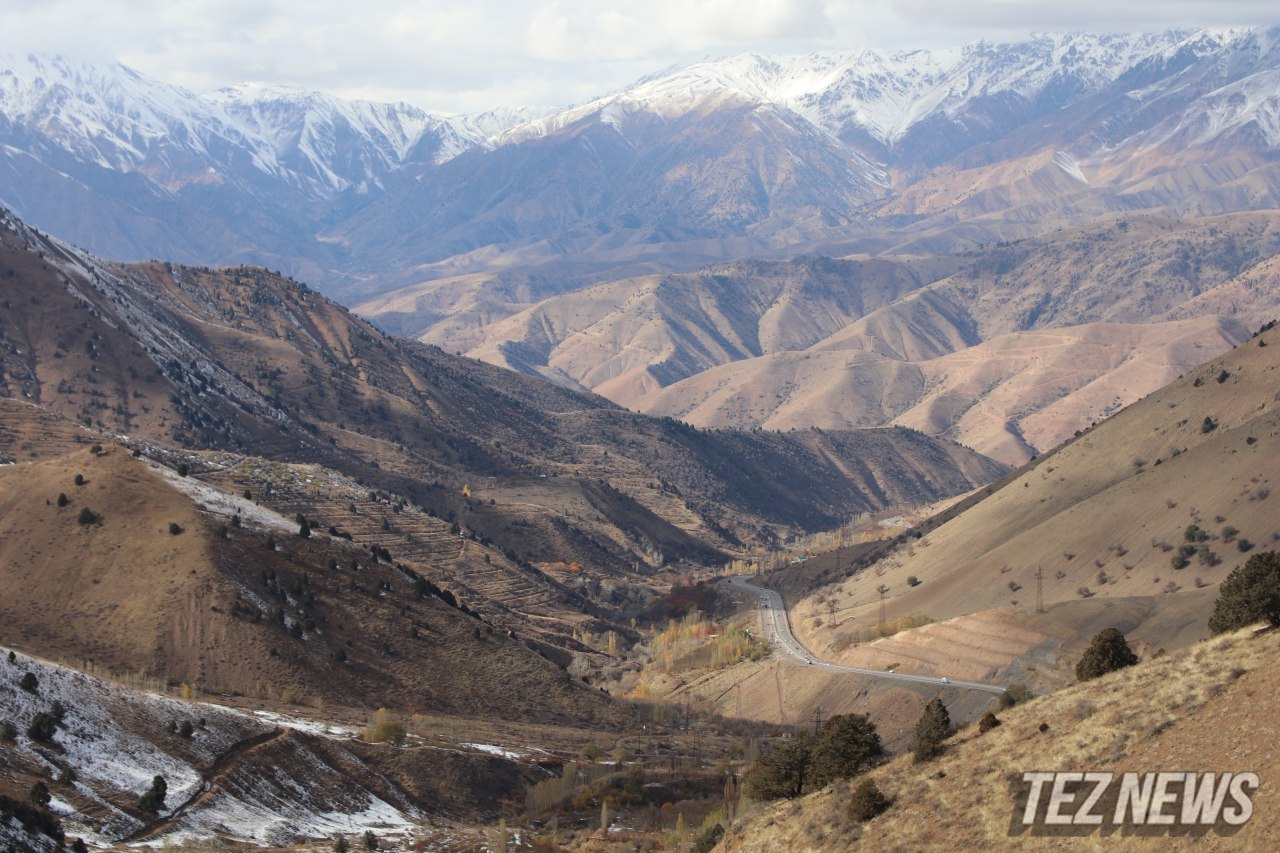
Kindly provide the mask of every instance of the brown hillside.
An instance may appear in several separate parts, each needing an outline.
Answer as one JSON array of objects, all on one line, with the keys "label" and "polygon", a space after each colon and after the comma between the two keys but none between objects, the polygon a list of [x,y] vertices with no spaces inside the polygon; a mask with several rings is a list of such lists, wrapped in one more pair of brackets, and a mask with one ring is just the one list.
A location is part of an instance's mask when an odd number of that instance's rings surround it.
[{"label": "brown hillside", "polygon": [[[16,310],[0,315],[0,394],[38,403],[66,417],[156,443],[246,453],[288,462],[320,463],[446,516],[464,484],[518,485],[535,506],[518,532],[513,519],[497,520],[482,532],[504,549],[519,547],[532,563],[591,557],[613,571],[635,565],[656,538],[667,561],[713,562],[744,541],[769,541],[775,527],[819,529],[864,510],[902,502],[922,502],[971,488],[999,470],[977,456],[937,441],[901,440],[903,433],[815,437],[705,433],[627,412],[604,401],[413,343],[392,339],[301,284],[253,267],[216,271],[157,263],[108,266],[9,219],[0,239],[0,287]],[[594,530],[563,528],[564,507],[583,501],[602,519]],[[591,500],[587,481],[605,480],[629,500]],[[546,487],[530,491],[523,484],[544,478]],[[786,470],[794,479],[784,483],[775,473]],[[599,547],[604,538],[620,547]]]},{"label": "brown hillside", "polygon": [[[1183,217],[1112,212],[1114,197],[1080,182],[1067,154],[1040,151],[1021,201],[1008,188],[1004,166],[997,168],[987,217],[954,219],[944,210],[891,231],[893,239],[920,232],[883,255],[727,264],[691,273],[629,277],[549,297],[507,317],[480,319],[469,309],[450,310],[425,337],[487,361],[595,392],[641,412],[680,417],[702,426],[749,428],[855,428],[900,423],[952,438],[1015,465],[1240,341],[1275,313],[1280,232],[1274,211],[1201,212]],[[1048,198],[1058,192],[1097,203],[1083,215],[1054,220]],[[926,190],[927,181],[899,197],[900,202]],[[1039,185],[1046,175],[1058,182],[1048,189]],[[1023,223],[1015,232],[1000,226],[1011,221]],[[847,247],[865,253],[867,240]],[[1170,321],[1197,319],[1195,326]]]},{"label": "brown hillside", "polygon": [[[1280,803],[1274,786],[1266,784],[1280,769],[1273,709],[1267,698],[1280,688],[1280,636],[1275,633],[1231,635],[998,712],[1003,725],[983,735],[970,725],[951,738],[940,759],[920,765],[904,754],[868,774],[893,802],[888,811],[866,824],[853,823],[846,814],[853,782],[841,782],[795,801],[765,806],[734,825],[717,850],[733,853],[779,850],[804,851],[978,847],[989,849],[1103,849],[1120,845],[1128,849],[1271,850],[1280,842],[1275,819]],[[1253,799],[1254,815],[1235,835],[1220,836],[1212,830],[1202,836],[1159,833],[1149,838],[1093,834],[1078,838],[1033,837],[1009,832],[1015,806],[1011,785],[1025,772],[1049,770],[1139,772],[1175,769],[1182,771],[1255,771],[1262,782]]]},{"label": "brown hillside", "polygon": [[[817,651],[849,662],[897,657],[897,644],[939,629],[934,626],[867,646],[848,646],[850,636],[879,621],[879,586],[887,586],[886,617],[920,614],[943,620],[994,609],[996,617],[1055,638],[1066,657],[1055,664],[1065,670],[1100,618],[1078,618],[1099,609],[1151,647],[1178,648],[1203,635],[1214,586],[1248,557],[1247,549],[1272,547],[1280,537],[1269,497],[1280,474],[1280,414],[1276,393],[1280,337],[1271,329],[1128,408],[1005,480],[999,487],[917,538],[908,536],[886,557],[815,592],[796,606],[792,621],[798,635]],[[1036,613],[1037,569],[1042,571],[1045,614]],[[1186,536],[1193,524],[1207,537],[1191,543]]]},{"label": "brown hillside", "polygon": [[[310,540],[297,537],[297,526],[242,502],[243,527],[231,523],[237,502],[229,497],[221,512],[204,513],[151,466],[113,446],[100,457],[88,452],[0,469],[0,568],[8,594],[0,605],[0,642],[71,663],[88,660],[117,672],[147,671],[203,691],[371,708],[382,704],[409,712],[428,710],[512,719],[622,721],[625,713],[521,642],[429,594],[417,595],[412,578],[361,548],[318,532]],[[90,524],[77,521],[86,508],[98,518]],[[68,496],[68,506],[56,506],[60,491]],[[82,474],[86,484],[74,486],[75,475]]]},{"label": "brown hillside", "polygon": [[1009,464],[1018,464],[1149,393],[1247,338],[1248,331],[1231,321],[1209,316],[1179,323],[1127,325],[1103,323],[1041,331],[1009,333],[927,361],[914,362],[866,351],[846,334],[803,352],[778,353],[716,367],[632,401],[643,412],[680,417],[699,426],[748,426],[787,430],[813,425],[824,429],[861,428],[888,422],[912,427],[931,435],[944,435]]}]

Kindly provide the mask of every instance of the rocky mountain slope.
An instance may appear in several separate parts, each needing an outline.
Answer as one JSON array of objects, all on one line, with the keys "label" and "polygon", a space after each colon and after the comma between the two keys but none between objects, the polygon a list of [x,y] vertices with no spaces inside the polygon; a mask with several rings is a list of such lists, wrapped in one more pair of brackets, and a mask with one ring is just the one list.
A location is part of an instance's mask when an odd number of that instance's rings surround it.
[{"label": "rocky mountain slope", "polygon": [[[597,397],[577,394],[416,344],[392,339],[302,285],[253,268],[214,271],[165,265],[109,266],[8,219],[5,246],[5,392],[93,426],[191,447],[250,450],[257,455],[323,464],[395,489],[424,504],[452,499],[466,482],[513,483],[553,475],[568,490],[585,480],[608,479],[637,517],[657,511],[659,528],[683,517],[708,546],[733,540],[755,524],[816,525],[886,501],[915,501],[968,488],[999,470],[967,450],[903,431],[793,435],[703,432],[624,411]],[[734,529],[715,527],[733,511],[745,513]],[[791,479],[774,476],[785,467]]]},{"label": "rocky mountain slope", "polygon": [[[1019,463],[1227,349],[1275,314],[1280,296],[1273,268],[1280,236],[1274,214],[1261,212],[1184,219],[1120,218],[943,258],[906,256],[734,263],[678,275],[627,278],[548,299],[503,320],[472,328],[457,314],[425,336],[492,362],[595,391],[629,407],[706,426],[838,427],[900,423],[937,435],[948,435],[1010,463]],[[1188,326],[1170,321],[1200,318]]]}]

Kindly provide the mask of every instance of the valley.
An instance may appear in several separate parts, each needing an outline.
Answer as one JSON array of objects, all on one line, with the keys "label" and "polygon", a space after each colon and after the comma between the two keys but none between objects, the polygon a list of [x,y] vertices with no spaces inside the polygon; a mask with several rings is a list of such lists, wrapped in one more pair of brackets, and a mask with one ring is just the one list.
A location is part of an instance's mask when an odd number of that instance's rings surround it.
[{"label": "valley", "polygon": [[[1280,529],[1270,497],[1280,474],[1280,28],[1257,26],[1125,34],[1071,33],[907,51],[743,52],[673,65],[567,106],[500,105],[462,115],[254,81],[198,93],[115,62],[25,51],[0,57],[0,849],[208,849],[505,851],[934,849],[960,846],[1275,848],[1274,649],[1280,617]],[[1025,772],[1254,772],[1253,819],[1240,825],[1073,827],[1020,823]]]}]

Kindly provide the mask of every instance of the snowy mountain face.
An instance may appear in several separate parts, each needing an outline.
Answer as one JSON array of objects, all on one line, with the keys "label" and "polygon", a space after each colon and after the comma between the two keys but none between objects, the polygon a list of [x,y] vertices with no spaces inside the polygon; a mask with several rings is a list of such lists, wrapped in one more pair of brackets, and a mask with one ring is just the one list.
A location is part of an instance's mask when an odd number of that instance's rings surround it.
[{"label": "snowy mountain face", "polygon": [[[312,197],[325,197],[365,182],[375,182],[426,148],[433,163],[440,163],[478,144],[502,127],[503,113],[464,118],[435,114],[407,105],[345,100],[315,92],[266,84],[246,83],[203,96],[157,81],[121,65],[87,65],[56,57],[29,56],[0,59],[0,112],[8,122],[84,161],[120,172],[141,172],[172,189],[193,182],[250,179],[250,171],[286,183]],[[510,123],[526,117],[516,110],[504,115]]]},{"label": "snowy mountain face", "polygon": [[511,108],[453,117],[407,105],[362,102],[268,84],[244,84],[203,95],[153,80],[121,65],[92,65],[42,56],[0,58],[0,201],[46,229],[107,255],[125,258],[161,256],[196,263],[265,263],[322,284],[349,283],[487,248],[542,244],[548,252],[577,253],[599,246],[813,233],[816,227],[846,227],[865,205],[893,197],[941,166],[983,166],[1049,149],[1076,171],[1091,159],[1223,144],[1271,152],[1280,146],[1280,29],[1244,29],[1131,35],[1049,34],[1014,45],[975,44],[938,51],[820,53],[802,56],[738,55],[663,71],[583,105],[557,110]]},{"label": "snowy mountain face", "polygon": [[955,49],[934,51],[823,53],[800,56],[767,56],[747,54],[695,64],[643,80],[627,90],[511,130],[504,139],[510,141],[547,133],[594,113],[609,115],[644,109],[669,117],[687,111],[700,100],[715,96],[779,105],[790,109],[830,134],[841,137],[857,130],[889,149],[914,126],[938,115],[954,118],[979,99],[1010,95],[1055,109],[1108,86],[1141,62],[1185,49],[1220,49],[1249,37],[1252,31],[1191,33],[1172,31],[1161,34],[1121,35],[1068,34],[1038,37],[1022,44],[992,45],[982,42]]}]

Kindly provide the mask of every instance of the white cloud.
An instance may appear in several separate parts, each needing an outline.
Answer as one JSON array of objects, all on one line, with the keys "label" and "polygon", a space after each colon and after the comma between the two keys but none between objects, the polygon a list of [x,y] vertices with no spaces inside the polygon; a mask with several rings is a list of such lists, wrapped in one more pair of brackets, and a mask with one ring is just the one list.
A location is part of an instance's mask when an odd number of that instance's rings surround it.
[{"label": "white cloud", "polygon": [[94,60],[119,59],[161,79],[201,91],[248,79],[298,85],[352,97],[406,100],[431,109],[469,111],[502,104],[573,102],[621,85],[673,63],[744,50],[789,52],[881,46],[895,48],[953,45],[981,38],[1004,40],[1024,37],[1032,31],[1073,30],[1126,31],[1191,26],[1280,23],[1280,10],[1274,0],[1171,0],[1119,3],[1110,0],[856,0],[401,0],[132,0],[126,4],[95,0],[6,1],[0,9],[0,52],[45,51]]},{"label": "white cloud", "polygon": [[528,49],[532,56],[553,61],[611,60],[698,54],[719,48],[736,48],[761,43],[820,40],[831,35],[831,25],[822,0],[654,0],[646,5],[576,0],[556,0],[542,5],[533,16],[528,31]]}]

